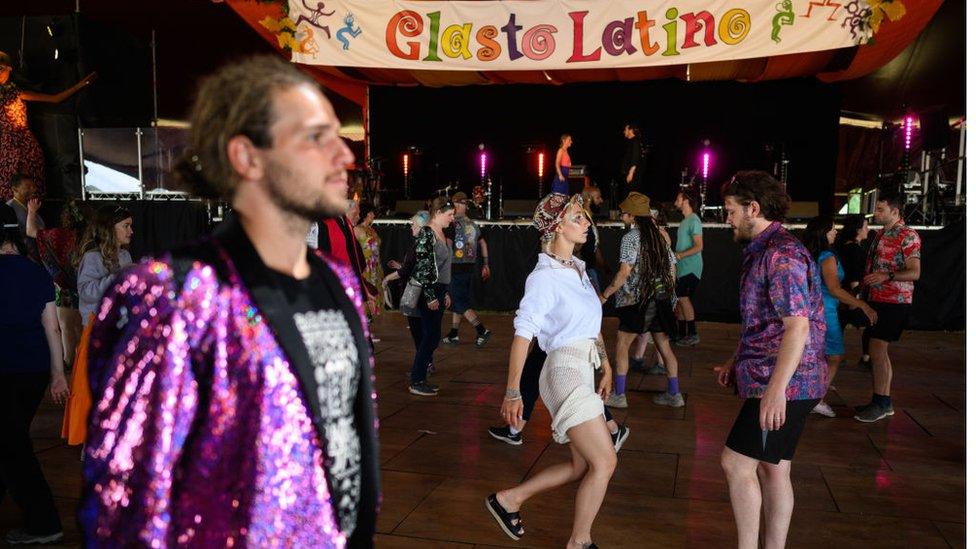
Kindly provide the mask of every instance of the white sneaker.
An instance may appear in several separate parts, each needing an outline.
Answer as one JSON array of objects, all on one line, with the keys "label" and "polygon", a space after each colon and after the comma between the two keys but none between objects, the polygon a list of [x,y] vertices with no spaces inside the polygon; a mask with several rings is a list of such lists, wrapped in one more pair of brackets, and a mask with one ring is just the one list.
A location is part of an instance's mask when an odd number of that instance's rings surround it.
[{"label": "white sneaker", "polygon": [[810,413],[816,413],[828,417],[832,418],[836,417],[836,413],[829,405],[822,401],[821,400],[814,408]]},{"label": "white sneaker", "polygon": [[611,393],[607,400],[606,405],[612,408],[627,408],[628,406],[626,394],[619,394]]}]

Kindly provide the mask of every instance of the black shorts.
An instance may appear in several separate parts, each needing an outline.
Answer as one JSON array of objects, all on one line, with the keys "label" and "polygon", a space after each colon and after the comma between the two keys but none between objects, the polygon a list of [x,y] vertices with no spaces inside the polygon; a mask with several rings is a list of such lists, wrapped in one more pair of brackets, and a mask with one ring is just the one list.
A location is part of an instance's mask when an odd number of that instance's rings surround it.
[{"label": "black shorts", "polygon": [[726,440],[726,447],[736,452],[760,461],[777,464],[782,460],[792,460],[807,418],[820,399],[787,401],[785,424],[778,430],[768,431],[764,446],[763,441],[763,432],[760,428],[759,420],[760,398],[747,398],[744,403]]},{"label": "black shorts", "polygon": [[676,333],[676,319],[673,310],[670,305],[670,300],[651,300],[644,306],[637,304],[618,308],[617,313],[620,323],[618,329],[623,332],[637,334],[642,334],[646,332],[664,333],[670,336]]},{"label": "black shorts", "polygon": [[692,297],[700,281],[699,277],[694,274],[690,273],[680,277],[676,280],[675,289],[676,294],[678,298],[685,297],[689,298]]},{"label": "black shorts", "polygon": [[869,319],[861,309],[852,309],[843,305],[838,311],[838,315],[841,326],[841,331],[845,330],[848,325],[854,326],[856,328],[864,328],[870,325]]},{"label": "black shorts", "polygon": [[891,342],[898,341],[907,323],[908,318],[911,306],[910,304],[901,304],[887,303],[868,301],[869,306],[876,311],[878,315],[878,319],[875,325],[866,327],[866,334],[868,338]]}]

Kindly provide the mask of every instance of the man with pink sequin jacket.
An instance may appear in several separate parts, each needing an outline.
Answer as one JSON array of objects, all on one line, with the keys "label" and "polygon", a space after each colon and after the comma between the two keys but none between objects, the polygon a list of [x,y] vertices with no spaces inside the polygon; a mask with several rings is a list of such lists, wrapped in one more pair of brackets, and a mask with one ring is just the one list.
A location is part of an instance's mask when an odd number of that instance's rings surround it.
[{"label": "man with pink sequin jacket", "polygon": [[197,196],[225,198],[235,211],[209,238],[161,256],[144,260],[119,274],[98,308],[88,355],[93,402],[84,458],[84,491],[80,514],[86,546],[215,547],[372,547],[380,496],[379,457],[372,361],[359,284],[350,268],[307,247],[306,238],[312,220],[344,213],[347,191],[346,168],[355,158],[338,134],[339,123],[331,105],[313,80],[276,56],[259,56],[223,67],[203,81],[192,110],[189,150],[176,172]]}]

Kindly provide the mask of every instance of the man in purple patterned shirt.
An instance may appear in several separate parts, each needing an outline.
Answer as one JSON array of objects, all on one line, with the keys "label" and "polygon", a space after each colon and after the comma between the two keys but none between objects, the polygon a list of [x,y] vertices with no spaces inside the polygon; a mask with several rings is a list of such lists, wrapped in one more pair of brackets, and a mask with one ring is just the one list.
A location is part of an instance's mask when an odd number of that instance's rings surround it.
[{"label": "man in purple patterned shirt", "polygon": [[737,527],[739,547],[757,547],[759,539],[761,512],[766,518],[763,547],[780,548],[785,546],[793,507],[793,492],[790,477],[791,462],[808,414],[825,394],[827,369],[824,352],[825,325],[818,266],[802,244],[781,225],[790,204],[783,185],[763,171],[738,172],[724,190],[725,208],[736,241],[746,242],[740,282],[740,304],[742,320],[740,342],[733,358],[717,369],[720,385],[735,386],[737,393],[745,402],[728,436],[721,460],[727,479]]}]

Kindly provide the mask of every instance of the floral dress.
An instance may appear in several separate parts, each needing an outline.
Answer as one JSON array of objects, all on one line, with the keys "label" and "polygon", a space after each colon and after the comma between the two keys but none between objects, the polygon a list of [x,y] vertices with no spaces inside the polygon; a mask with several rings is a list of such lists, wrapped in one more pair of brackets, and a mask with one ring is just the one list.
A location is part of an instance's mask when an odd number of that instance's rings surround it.
[{"label": "floral dress", "polygon": [[57,307],[78,309],[77,273],[72,264],[72,259],[78,244],[77,233],[72,229],[60,228],[44,229],[40,230],[36,239],[41,259],[43,264],[52,276],[56,285],[56,296],[55,303]]},{"label": "floral dress", "polygon": [[44,187],[44,157],[39,144],[27,125],[27,111],[26,104],[20,97],[20,90],[14,83],[0,84],[0,200],[5,202],[13,196],[9,182],[13,175],[20,173],[29,176],[38,187],[38,194],[43,195]]},{"label": "floral dress", "polygon": [[[370,226],[357,226],[355,232],[356,237],[363,252],[365,260],[365,266],[362,273],[363,279],[377,288],[382,288],[382,281],[384,277],[380,255],[380,239],[376,230]],[[381,303],[378,299],[369,301],[367,308],[367,312],[370,318],[378,316],[382,309]]]}]

